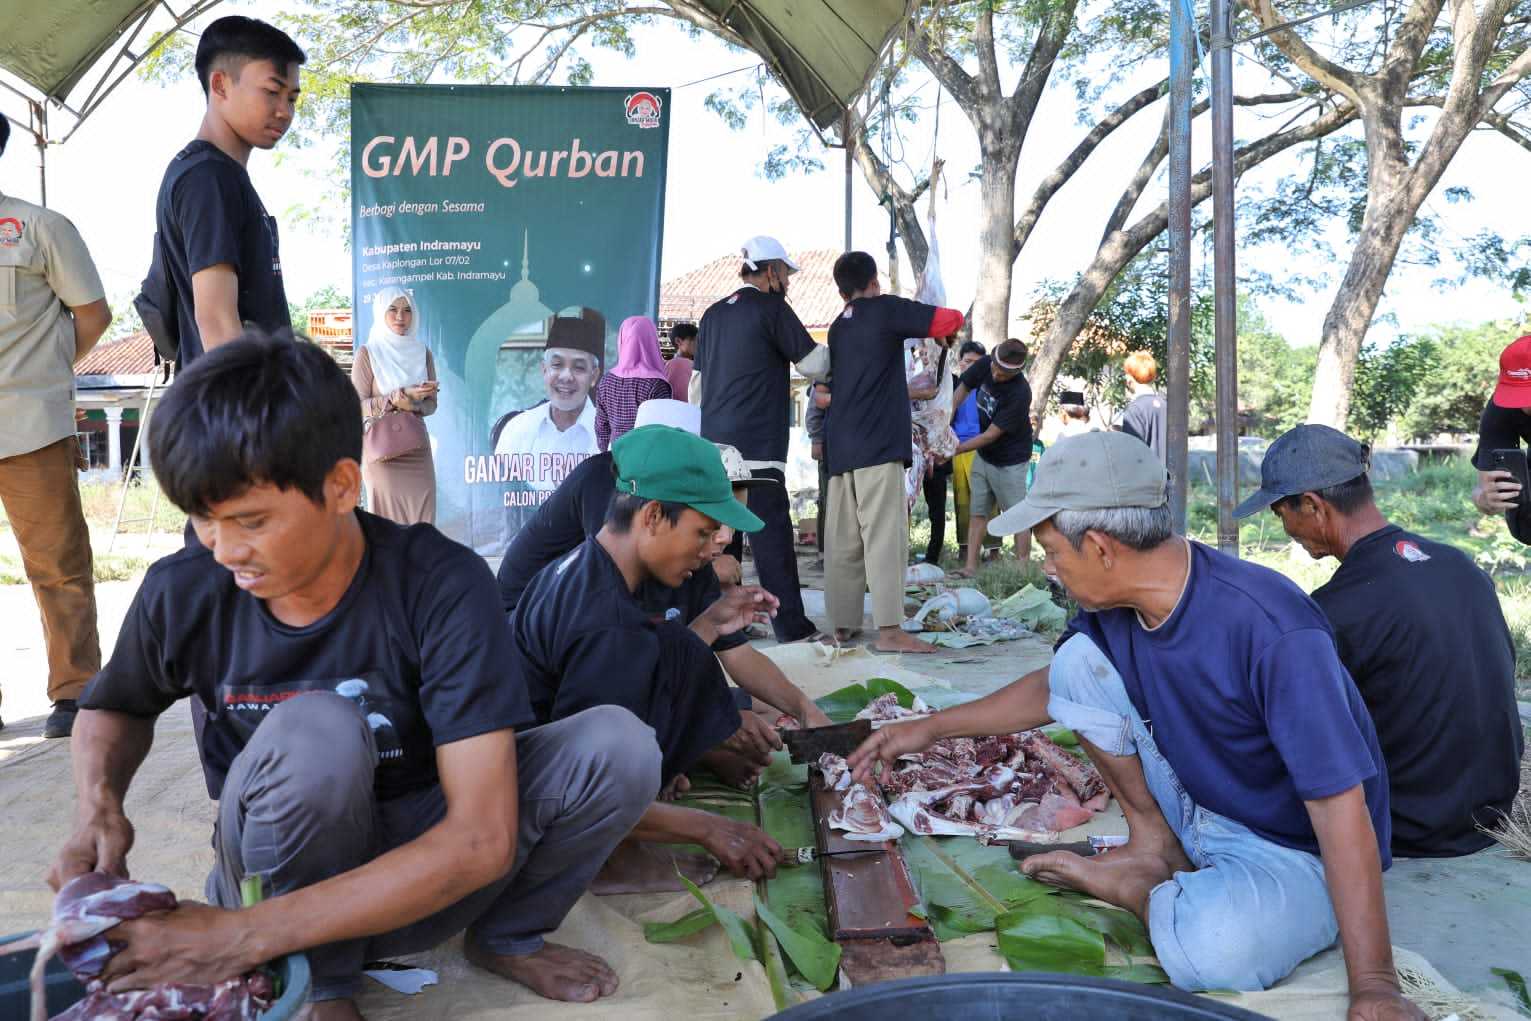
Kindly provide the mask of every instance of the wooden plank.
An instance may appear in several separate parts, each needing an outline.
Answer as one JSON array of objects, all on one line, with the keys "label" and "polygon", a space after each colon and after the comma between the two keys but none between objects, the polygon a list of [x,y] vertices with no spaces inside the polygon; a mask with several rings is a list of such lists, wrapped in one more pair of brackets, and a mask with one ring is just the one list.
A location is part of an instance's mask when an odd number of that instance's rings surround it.
[{"label": "wooden plank", "polygon": [[831,930],[836,941],[863,939],[896,940],[901,944],[935,939],[928,923],[909,912],[921,903],[900,850],[892,840],[876,843],[847,840],[842,832],[830,829],[828,816],[841,805],[841,793],[826,789],[818,770],[810,770],[810,797],[814,815],[817,847],[821,853],[859,850],[867,853],[822,858],[820,862],[823,875]]},{"label": "wooden plank", "polygon": [[852,987],[864,987],[875,983],[913,977],[945,974],[945,961],[938,944],[932,938],[902,945],[888,939],[855,939],[842,942],[841,970]]}]

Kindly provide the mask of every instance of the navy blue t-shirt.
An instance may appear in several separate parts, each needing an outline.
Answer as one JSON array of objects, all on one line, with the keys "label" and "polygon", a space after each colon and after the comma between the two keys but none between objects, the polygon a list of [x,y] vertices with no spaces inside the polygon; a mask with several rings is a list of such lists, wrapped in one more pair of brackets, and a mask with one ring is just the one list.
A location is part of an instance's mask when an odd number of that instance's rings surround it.
[{"label": "navy blue t-shirt", "polygon": [[852,300],[828,328],[834,415],[825,422],[824,450],[829,474],[835,475],[887,463],[912,463],[911,413],[904,367],[904,339],[927,335],[939,308],[890,294]]},{"label": "navy blue t-shirt", "polygon": [[1335,796],[1361,783],[1385,868],[1390,864],[1391,830],[1386,772],[1372,720],[1338,653],[1324,612],[1290,581],[1273,571],[1192,542],[1191,569],[1183,596],[1172,614],[1154,630],[1146,629],[1132,608],[1079,613],[1069,627],[1093,640],[1121,674],[1130,698],[1150,730],[1160,751],[1193,801],[1281,845],[1317,854],[1320,849],[1303,801]]},{"label": "navy blue t-shirt", "polygon": [[702,390],[702,435],[709,441],[733,445],[747,461],[785,462],[787,454],[791,413],[790,366],[814,351],[815,344],[782,293],[766,293],[752,286],[743,286],[730,296],[710,306],[700,322],[694,370],[700,374]]}]

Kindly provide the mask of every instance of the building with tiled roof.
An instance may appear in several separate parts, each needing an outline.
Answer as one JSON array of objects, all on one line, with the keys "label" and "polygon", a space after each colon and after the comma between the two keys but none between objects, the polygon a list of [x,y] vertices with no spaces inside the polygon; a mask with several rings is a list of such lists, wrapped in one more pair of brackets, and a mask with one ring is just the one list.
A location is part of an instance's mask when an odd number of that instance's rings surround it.
[{"label": "building with tiled roof", "polygon": [[[150,385],[156,371],[152,338],[140,329],[133,333],[100,341],[74,368],[77,407],[85,415],[76,425],[89,466],[118,472],[127,461],[136,440]],[[168,383],[167,366],[160,366],[159,389]]]},{"label": "building with tiled roof", "polygon": [[[738,289],[741,258],[738,254],[723,256],[687,273],[664,282],[661,289],[659,316],[661,329],[667,334],[669,325],[679,322],[698,322],[708,307]],[[841,250],[827,248],[788,253],[801,269],[790,278],[788,302],[815,340],[824,342],[830,323],[845,307],[832,278],[832,267]]]}]

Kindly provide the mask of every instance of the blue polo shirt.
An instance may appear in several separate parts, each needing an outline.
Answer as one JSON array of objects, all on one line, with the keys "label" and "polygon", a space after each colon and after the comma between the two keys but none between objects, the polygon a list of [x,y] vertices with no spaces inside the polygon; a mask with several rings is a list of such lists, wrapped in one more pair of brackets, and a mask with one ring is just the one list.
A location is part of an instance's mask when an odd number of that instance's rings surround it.
[{"label": "blue polo shirt", "polygon": [[1355,684],[1340,662],[1329,623],[1317,605],[1282,575],[1193,542],[1190,575],[1177,608],[1155,630],[1146,629],[1132,608],[1079,613],[1070,628],[1091,638],[1119,671],[1131,699],[1187,794],[1199,805],[1242,824],[1277,844],[1315,853],[1320,849],[1303,801],[1326,798],[1361,784],[1386,869],[1390,862],[1391,829],[1386,771],[1373,723]]}]

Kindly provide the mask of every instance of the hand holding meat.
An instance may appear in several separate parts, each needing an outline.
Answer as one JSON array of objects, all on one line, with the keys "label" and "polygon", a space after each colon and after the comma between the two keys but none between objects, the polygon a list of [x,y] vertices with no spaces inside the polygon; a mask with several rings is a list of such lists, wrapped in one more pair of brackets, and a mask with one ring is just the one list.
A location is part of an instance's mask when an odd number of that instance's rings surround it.
[{"label": "hand holding meat", "polygon": [[720,817],[712,821],[707,837],[703,841],[703,846],[731,873],[753,880],[774,877],[777,865],[784,859],[784,852],[780,845],[762,830],[754,826]]},{"label": "hand holding meat", "polygon": [[145,916],[119,924],[112,932],[112,943],[123,944],[104,969],[102,978],[111,992],[141,989],[164,983],[213,984],[246,973],[264,962],[255,945],[258,941],[243,912],[227,910],[193,902],[182,902],[172,911]]},{"label": "hand holding meat", "polygon": [[94,871],[121,878],[128,878],[126,857],[134,842],[134,829],[121,811],[100,811],[84,819],[61,849],[47,877],[48,883],[56,892],[76,877]]},{"label": "hand holding meat", "polygon": [[719,636],[728,635],[743,629],[756,622],[767,622],[776,615],[779,603],[775,596],[758,586],[736,585],[725,590],[722,594],[701,616],[700,620]]},{"label": "hand holding meat", "polygon": [[847,758],[854,783],[867,784],[874,782],[874,773],[879,762],[884,774],[891,773],[900,755],[920,753],[929,747],[936,738],[930,725],[930,718],[903,723],[893,723],[880,728]]}]

